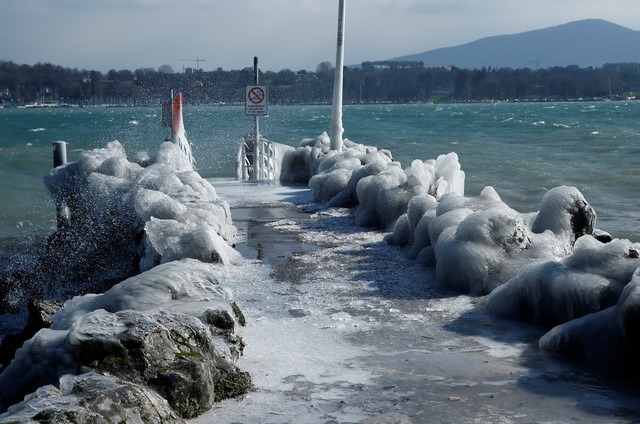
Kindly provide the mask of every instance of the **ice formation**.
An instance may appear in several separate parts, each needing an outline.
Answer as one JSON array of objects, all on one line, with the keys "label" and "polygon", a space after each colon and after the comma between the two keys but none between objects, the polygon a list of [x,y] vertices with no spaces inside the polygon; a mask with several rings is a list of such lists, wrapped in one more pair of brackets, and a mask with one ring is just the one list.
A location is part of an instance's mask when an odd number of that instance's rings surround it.
[{"label": "ice formation", "polygon": [[48,274],[48,280],[54,280],[53,287],[70,286],[59,281],[82,287],[85,281],[119,281],[163,262],[194,256],[203,261],[230,263],[238,254],[226,243],[235,235],[228,204],[219,198],[211,184],[190,168],[190,163],[175,143],[163,142],[151,164],[145,167],[127,160],[125,149],[115,140],[105,148],[81,153],[77,161],[55,169],[45,179],[45,184],[55,198],[67,204],[70,214],[70,224],[59,230],[52,238],[52,254],[57,255],[42,263],[41,273]]},{"label": "ice formation", "polygon": [[489,310],[500,316],[523,319],[543,324],[556,325],[602,310],[615,304],[626,284],[630,281],[635,270],[640,266],[639,247],[626,240],[615,240],[609,243],[601,243],[589,234],[577,240],[573,253],[558,261],[543,261],[532,263],[520,269],[517,274],[506,284],[491,294],[488,305]]},{"label": "ice formation", "polygon": [[[52,195],[68,207],[67,222],[51,237],[48,255],[40,260],[33,280],[49,277],[49,286],[28,294],[68,298],[72,295],[109,289],[101,294],[85,294],[66,301],[63,309],[53,316],[51,328],[41,330],[18,350],[14,359],[0,375],[0,412],[43,386],[52,385],[62,388],[65,376],[93,372],[112,374],[123,381],[107,383],[114,387],[142,385],[134,390],[142,394],[150,386],[167,399],[170,405],[184,415],[191,404],[206,410],[225,389],[214,388],[222,378],[230,378],[246,389],[248,379],[231,364],[239,356],[238,341],[233,334],[235,322],[230,290],[220,286],[211,270],[242,261],[241,256],[228,244],[235,235],[228,204],[219,198],[212,185],[191,169],[191,162],[175,143],[164,142],[155,157],[145,153],[135,156],[141,163],[129,162],[121,144],[114,140],[104,148],[81,153],[77,161],[54,169],[44,180]],[[52,391],[45,387],[8,413],[9,418],[32,411],[34,405],[49,405]]]},{"label": "ice formation", "polygon": [[315,200],[327,204],[332,207],[349,207],[356,206],[356,218],[358,225],[385,228],[392,225],[407,209],[408,202],[417,195],[430,194],[439,198],[447,193],[464,193],[464,173],[460,168],[457,156],[454,152],[426,162],[415,160],[409,169],[403,170],[398,162],[394,161],[390,152],[344,140],[344,147],[340,152],[330,149],[330,139],[325,133],[316,138],[303,140],[299,148],[285,155],[282,166],[281,179],[285,181],[308,182]]},{"label": "ice formation", "polygon": [[[184,260],[160,265],[146,272],[121,282],[102,294],[92,294],[76,297],[66,302],[64,308],[54,316],[51,328],[41,330],[18,350],[15,358],[0,376],[0,410],[4,410],[38,388],[48,384],[57,385],[62,376],[82,374],[93,370],[114,373],[109,367],[111,363],[118,363],[122,373],[132,374],[132,382],[140,383],[139,378],[152,387],[163,372],[164,362],[173,360],[182,352],[211,351],[215,362],[234,361],[239,353],[221,336],[234,337],[223,331],[233,329],[235,322],[230,291],[220,286],[215,276],[199,267],[196,260]],[[144,349],[138,339],[150,344],[149,348],[161,353],[160,359],[154,357],[154,352],[143,353],[145,363],[138,363],[137,352]],[[182,334],[174,346],[165,334]],[[202,405],[207,409],[212,406],[210,398]]]},{"label": "ice formation", "polygon": [[627,284],[615,305],[602,311],[587,315],[558,326],[554,328],[540,339],[539,346],[544,349],[562,352],[578,356],[592,364],[614,372],[636,375],[640,372],[637,359],[640,352],[638,341],[640,337],[640,270],[636,270],[631,281]]},{"label": "ice formation", "polygon": [[[191,146],[186,136],[186,132],[184,126],[182,109],[183,103],[183,98],[182,93],[178,93],[172,101],[172,122],[171,141],[182,151],[182,155],[179,157],[173,157],[172,160],[176,166],[176,169],[183,171],[191,170],[195,170],[195,159],[192,154]],[[176,165],[176,158],[180,162]]]},{"label": "ice formation", "polygon": [[[629,282],[640,265],[640,246],[625,240],[612,240],[608,234],[596,228],[596,213],[577,188],[563,186],[550,189],[541,200],[539,211],[534,213],[520,213],[507,206],[492,187],[486,187],[478,197],[464,197],[464,175],[455,153],[440,156],[435,160],[416,160],[404,171],[388,152],[345,141],[345,148],[340,152],[329,150],[328,137],[324,134],[317,138],[304,140],[299,148],[284,158],[282,175],[285,180],[308,181],[315,200],[331,207],[353,207],[357,225],[392,230],[386,239],[388,243],[405,248],[408,256],[422,264],[435,268],[437,282],[446,288],[488,297],[487,308],[494,314],[549,325],[569,323],[555,329],[540,342],[543,348],[569,351],[577,349],[591,360],[589,334],[598,334],[605,328],[616,326],[615,336],[599,336],[602,346],[613,343],[620,348],[625,360],[631,357],[629,349],[635,345],[627,328],[638,327],[634,301],[635,285],[640,284],[640,276]],[[597,347],[595,361],[608,368],[615,362],[608,348]],[[615,310],[606,309],[617,303]]]},{"label": "ice formation", "polygon": [[550,190],[543,198],[539,212],[535,214],[521,214],[508,207],[492,187],[486,187],[478,197],[464,197],[464,175],[456,154],[452,153],[427,161],[415,160],[405,169],[393,160],[389,152],[345,141],[345,148],[340,152],[329,149],[329,140],[325,133],[315,139],[305,139],[295,151],[284,157],[282,175],[284,180],[308,181],[315,200],[331,207],[355,207],[355,220],[358,225],[393,230],[387,239],[389,243],[407,247],[408,255],[423,264],[435,267],[438,282],[451,289],[476,294],[487,294],[513,277],[521,267],[530,262],[542,260],[558,260],[571,251],[576,239],[595,230],[595,213],[578,190],[571,187],[560,187]]}]

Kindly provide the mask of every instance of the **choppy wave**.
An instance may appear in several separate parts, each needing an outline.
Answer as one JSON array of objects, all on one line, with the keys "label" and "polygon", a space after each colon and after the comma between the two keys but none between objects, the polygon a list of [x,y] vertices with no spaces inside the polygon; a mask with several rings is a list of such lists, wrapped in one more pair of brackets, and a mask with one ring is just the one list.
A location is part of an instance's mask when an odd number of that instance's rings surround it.
[{"label": "choppy wave", "polygon": [[[395,159],[407,167],[415,157],[425,160],[451,151],[452,142],[467,172],[469,194],[477,194],[488,184],[502,193],[508,192],[518,199],[512,206],[518,210],[532,210],[538,205],[528,200],[531,187],[552,187],[557,184],[593,186],[588,200],[598,208],[601,222],[616,218],[618,206],[605,200],[612,196],[629,200],[621,203],[632,204],[640,197],[640,186],[618,177],[626,169],[635,168],[631,146],[639,144],[640,134],[637,129],[637,118],[640,114],[640,102],[602,102],[598,103],[526,104],[346,105],[344,112],[345,137],[357,142],[373,145],[392,151]],[[0,109],[0,117],[7,121],[0,131],[0,168],[3,178],[10,177],[16,184],[0,187],[0,205],[11,205],[8,221],[16,223],[35,204],[24,201],[25,193],[37,188],[42,191],[41,177],[52,167],[51,141],[66,140],[69,161],[77,160],[78,152],[100,147],[113,140],[119,140],[129,152],[154,151],[168,133],[162,125],[158,108],[87,108],[68,111]],[[198,157],[199,171],[205,178],[235,176],[236,147],[240,138],[253,129],[253,122],[245,116],[243,106],[189,108],[185,124],[189,131],[189,138]],[[260,121],[261,133],[265,138],[293,146],[306,137],[317,135],[328,128],[331,106],[272,106],[270,116]],[[514,163],[523,158],[531,159],[527,168],[495,165]],[[627,223],[609,223],[608,227],[628,233]],[[14,189],[24,181],[29,181],[27,189]],[[606,184],[601,184],[599,175],[607,175]],[[595,135],[600,149],[594,154]],[[547,176],[547,182],[530,176]]]}]

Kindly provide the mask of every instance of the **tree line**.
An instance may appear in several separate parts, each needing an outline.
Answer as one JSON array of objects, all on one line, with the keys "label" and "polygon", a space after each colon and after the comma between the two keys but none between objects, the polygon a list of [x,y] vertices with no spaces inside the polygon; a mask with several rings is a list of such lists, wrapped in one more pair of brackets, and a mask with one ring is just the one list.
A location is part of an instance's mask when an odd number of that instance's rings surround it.
[{"label": "tree line", "polygon": [[[610,64],[597,68],[581,68],[574,66],[539,69],[484,68],[471,70],[452,67],[425,68],[420,62],[365,62],[361,68],[344,68],[344,103],[383,103],[491,101],[521,100],[527,101],[564,100],[630,97],[640,92],[640,64]],[[147,68],[102,72],[65,68],[48,63],[22,66],[9,61],[0,61],[0,99],[5,106],[32,104],[38,102],[77,105],[127,105],[156,106],[167,99],[170,88],[183,92],[186,104],[232,104],[244,102],[245,86],[253,83],[253,69],[233,70],[196,71],[189,73],[175,73],[170,66],[164,65],[157,69]],[[307,104],[330,103],[332,94],[334,70],[330,62],[321,62],[315,71],[260,71],[260,83],[269,85],[269,99],[272,104]]]}]

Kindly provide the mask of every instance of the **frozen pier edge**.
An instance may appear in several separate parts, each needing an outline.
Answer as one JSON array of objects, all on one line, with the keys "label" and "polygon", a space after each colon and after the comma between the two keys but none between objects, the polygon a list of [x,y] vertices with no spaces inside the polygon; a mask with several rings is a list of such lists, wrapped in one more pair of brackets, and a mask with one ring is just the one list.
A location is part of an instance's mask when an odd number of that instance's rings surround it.
[{"label": "frozen pier edge", "polygon": [[15,358],[0,375],[0,410],[9,412],[0,417],[0,422],[69,419],[72,423],[96,420],[143,422],[178,422],[200,414],[219,400],[247,392],[251,387],[250,377],[234,366],[245,345],[233,332],[244,321],[230,289],[219,282],[228,266],[242,263],[242,258],[230,245],[235,235],[228,204],[217,196],[215,189],[194,170],[177,143],[164,142],[155,155],[138,154],[133,162],[128,161],[124,146],[113,141],[104,148],[81,153],[78,161],[54,168],[44,181],[55,198],[67,204],[70,224],[59,229],[50,239],[47,254],[39,260],[32,272],[32,285],[14,287],[5,302],[19,303],[26,295],[66,300],[64,308],[53,316],[51,327],[39,331],[16,352]]},{"label": "frozen pier edge", "polygon": [[[223,368],[237,375],[234,361],[252,376],[254,389],[241,400],[231,399],[213,407],[216,396],[203,397],[198,412],[214,408],[192,422],[500,422],[543,421],[624,422],[640,418],[636,392],[622,379],[566,361],[536,348],[541,335],[545,348],[584,347],[584,356],[605,367],[610,364],[632,370],[633,345],[624,336],[633,332],[638,247],[621,239],[602,244],[602,232],[595,231],[595,214],[578,190],[566,187],[551,190],[542,200],[539,213],[523,215],[507,207],[490,187],[476,197],[464,197],[464,174],[454,153],[402,169],[387,152],[349,142],[341,152],[328,152],[326,135],[307,141],[283,158],[282,179],[306,183],[302,186],[252,182],[205,181],[197,173],[172,165],[171,154],[158,154],[154,165],[143,167],[129,161],[118,143],[83,155],[78,162],[51,173],[65,191],[73,216],[89,220],[75,237],[92,239],[74,252],[88,252],[80,262],[96,257],[106,273],[123,258],[105,247],[108,239],[98,239],[99,227],[129,234],[118,241],[131,260],[118,272],[139,274],[113,286],[102,295],[84,295],[68,301],[50,329],[42,330],[18,352],[17,358],[0,377],[22,382],[21,394],[35,393],[0,418],[4,422],[24,418],[35,410],[84,417],[107,412],[85,405],[120,405],[109,419],[149,419],[139,404],[121,404],[124,392],[152,390],[158,394],[160,380],[182,381],[187,369],[205,369],[199,360],[214,351],[228,360]],[[177,345],[163,352],[169,363],[123,361],[144,334],[160,334],[161,346],[174,339]],[[156,401],[164,421],[178,421],[195,413],[175,407],[192,401],[196,395],[179,396]],[[569,321],[568,328],[559,327],[544,336],[549,328],[493,318],[492,314],[528,319],[548,326]],[[606,330],[609,351],[583,342]],[[89,386],[112,388],[107,398],[89,398]],[[210,387],[235,387],[237,379],[217,385],[214,378]],[[233,243],[247,258],[243,259],[229,245]]]},{"label": "frozen pier edge", "polygon": [[627,240],[612,240],[609,234],[596,228],[596,213],[575,187],[557,187],[548,191],[541,200],[539,212],[522,214],[507,206],[492,187],[486,187],[477,197],[465,197],[464,192],[464,175],[455,152],[440,156],[434,160],[415,160],[405,169],[391,158],[391,153],[345,140],[345,147],[340,151],[330,150],[328,137],[324,134],[314,139],[304,140],[296,151],[285,154],[281,175],[283,180],[308,181],[315,201],[334,207],[353,207],[356,225],[392,231],[386,239],[390,244],[402,247],[410,258],[423,265],[435,268],[435,281],[443,288],[474,295],[488,295],[488,310],[494,315],[525,320],[547,325],[565,324],[540,340],[540,347],[581,356],[594,365],[623,374],[639,374],[636,357],[640,352],[635,329],[640,327],[640,298],[634,295],[640,282],[640,246]]}]

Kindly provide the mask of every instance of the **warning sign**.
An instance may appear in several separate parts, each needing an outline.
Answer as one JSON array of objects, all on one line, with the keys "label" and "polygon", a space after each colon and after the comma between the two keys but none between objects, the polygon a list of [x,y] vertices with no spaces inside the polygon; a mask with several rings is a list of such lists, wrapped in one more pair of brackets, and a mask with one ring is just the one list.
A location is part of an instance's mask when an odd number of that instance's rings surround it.
[{"label": "warning sign", "polygon": [[268,91],[266,85],[253,85],[253,86],[246,86],[245,109],[246,115],[251,116],[264,116],[268,115]]}]

